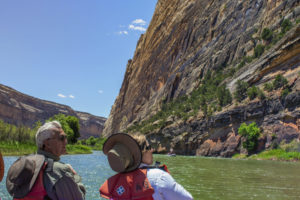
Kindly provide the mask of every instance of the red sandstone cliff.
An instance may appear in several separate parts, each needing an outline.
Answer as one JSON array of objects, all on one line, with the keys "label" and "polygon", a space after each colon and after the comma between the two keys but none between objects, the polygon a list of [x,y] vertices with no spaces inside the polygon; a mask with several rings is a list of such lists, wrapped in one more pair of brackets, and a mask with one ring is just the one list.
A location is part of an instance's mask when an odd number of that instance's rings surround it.
[{"label": "red sandstone cliff", "polygon": [[[200,83],[207,71],[229,66],[237,70],[232,77],[225,80],[227,88],[234,92],[236,80],[242,80],[259,87],[268,81],[273,80],[276,75],[280,74],[287,78],[293,93],[285,99],[280,99],[278,94],[270,94],[265,102],[251,102],[247,101],[237,107],[233,104],[208,120],[200,116],[185,121],[177,119],[171,116],[166,126],[147,134],[154,144],[164,150],[174,146],[178,153],[185,154],[232,156],[240,148],[240,138],[237,134],[237,129],[242,122],[256,121],[265,131],[276,135],[282,139],[288,137],[288,140],[299,138],[299,97],[300,83],[299,79],[300,63],[300,26],[299,22],[300,10],[299,1],[295,0],[288,1],[278,0],[263,1],[259,0],[236,1],[224,0],[220,1],[202,0],[158,0],[152,20],[145,34],[141,36],[138,42],[134,56],[127,64],[126,71],[120,92],[112,108],[110,115],[105,124],[104,134],[108,135],[115,132],[124,130],[131,126],[149,118],[160,110],[163,103],[171,101],[185,94],[189,95]],[[265,45],[263,40],[259,39],[262,32],[266,27],[275,32],[279,32],[281,24],[286,18],[293,23],[293,28],[286,33],[277,43],[266,50],[262,56],[238,70],[238,65],[245,56],[253,56],[255,47],[259,44]],[[286,129],[291,130],[292,136],[283,136]],[[269,139],[266,135],[264,145],[268,145]],[[294,124],[293,128],[284,125],[287,123]]]},{"label": "red sandstone cliff", "polygon": [[88,113],[80,112],[74,110],[68,106],[48,101],[43,100],[26,95],[19,92],[9,87],[0,84],[0,118],[5,122],[16,125],[25,125],[31,127],[35,122],[39,121],[43,122],[54,115],[61,113],[66,115],[70,115],[75,116],[79,118],[81,138],[87,138],[90,136],[98,137],[101,135],[104,128],[104,125],[106,118],[102,117],[95,116]]}]

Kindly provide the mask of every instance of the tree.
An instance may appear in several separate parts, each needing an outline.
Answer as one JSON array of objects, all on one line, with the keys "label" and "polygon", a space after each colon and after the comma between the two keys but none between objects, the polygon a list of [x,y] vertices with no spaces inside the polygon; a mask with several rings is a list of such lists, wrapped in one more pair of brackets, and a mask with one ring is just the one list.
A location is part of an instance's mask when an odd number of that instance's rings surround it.
[{"label": "tree", "polygon": [[250,100],[252,100],[258,96],[258,91],[259,89],[255,86],[250,87],[252,88],[248,88],[247,93]]},{"label": "tree", "polygon": [[264,46],[260,44],[258,45],[254,48],[254,54],[255,58],[258,58],[263,54],[264,50]]},{"label": "tree", "polygon": [[240,80],[238,80],[236,84],[236,89],[234,95],[235,99],[240,102],[247,97],[247,95],[248,83]]},{"label": "tree", "polygon": [[220,106],[224,106],[230,104],[232,101],[232,97],[230,91],[224,86],[226,85],[223,85],[217,88],[217,95],[218,101]]},{"label": "tree", "polygon": [[271,30],[267,28],[264,28],[261,36],[263,40],[270,42],[272,40],[273,36],[273,34]]},{"label": "tree", "polygon": [[276,76],[274,81],[273,82],[273,87],[274,89],[278,89],[286,85],[287,85],[288,82],[287,79],[280,74]]},{"label": "tree", "polygon": [[249,153],[255,151],[258,143],[258,139],[260,135],[260,128],[258,127],[257,126],[255,122],[254,122],[248,125],[246,123],[242,123],[238,130],[238,133],[242,136],[246,138],[246,140],[247,141],[243,142],[243,147],[247,149]]},{"label": "tree", "polygon": [[292,24],[290,20],[288,19],[286,19],[282,21],[281,26],[281,31],[282,33],[286,33],[288,31],[292,28]]},{"label": "tree", "polygon": [[57,114],[47,120],[48,121],[52,121],[56,120],[59,121],[62,127],[62,128],[67,135],[68,142],[72,144],[76,143],[78,138],[80,137],[80,133],[79,131],[80,127],[79,126],[79,122],[78,118],[77,118],[73,116],[67,116],[63,114]]}]

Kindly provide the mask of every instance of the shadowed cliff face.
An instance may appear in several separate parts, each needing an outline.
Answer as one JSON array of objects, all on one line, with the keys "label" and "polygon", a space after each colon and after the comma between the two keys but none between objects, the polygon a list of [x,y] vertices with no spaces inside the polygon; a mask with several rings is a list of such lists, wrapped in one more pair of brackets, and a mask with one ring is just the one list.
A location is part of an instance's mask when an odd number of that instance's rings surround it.
[{"label": "shadowed cliff face", "polygon": [[0,84],[0,119],[7,123],[18,125],[23,125],[31,127],[38,121],[43,122],[53,116],[60,113],[67,115],[75,116],[79,118],[81,138],[87,138],[91,136],[99,137],[102,133],[104,126],[106,118],[96,116],[86,113],[75,111],[68,106],[38,99],[21,93],[13,89]]},{"label": "shadowed cliff face", "polygon": [[[300,14],[299,0],[286,1],[272,0],[268,1],[256,0],[241,1],[181,0],[158,0],[152,20],[145,34],[140,37],[133,59],[128,62],[126,71],[120,92],[113,106],[109,117],[105,124],[104,135],[108,135],[118,131],[124,130],[131,125],[146,119],[159,111],[163,102],[168,102],[184,94],[189,94],[199,85],[202,78],[208,70],[216,71],[227,66],[236,66],[244,57],[253,55],[255,46],[264,41],[253,39],[260,36],[264,28],[269,28],[274,31],[279,30],[283,19],[297,20]],[[284,75],[288,80],[296,85],[293,91],[299,91],[299,82],[298,77],[300,58],[300,27],[298,23],[273,46],[269,49],[259,58],[250,63],[235,73],[232,77],[225,80],[228,89],[233,93],[237,79],[246,81],[251,85],[259,86],[275,77],[279,73]],[[205,131],[197,133],[191,127],[191,122],[178,122],[174,121],[170,122],[173,128],[166,127],[149,135],[162,151],[173,145],[179,145],[176,149],[181,153],[205,155],[219,155],[225,151],[223,145],[233,148],[232,153],[239,145],[240,139],[236,132],[237,128],[242,121],[251,121],[247,118],[234,125],[230,123],[221,123],[217,128],[222,135],[213,133],[214,124],[202,119],[192,119],[206,124]],[[205,146],[222,150],[214,150],[215,153],[203,150]],[[176,130],[183,124],[188,130]],[[260,121],[263,117],[257,118],[253,117],[250,119]],[[294,117],[294,123],[298,118],[298,113]],[[233,105],[227,109],[236,110]],[[249,109],[246,105],[239,109]],[[184,145],[178,141],[183,141]],[[231,155],[225,153],[224,156]]]}]

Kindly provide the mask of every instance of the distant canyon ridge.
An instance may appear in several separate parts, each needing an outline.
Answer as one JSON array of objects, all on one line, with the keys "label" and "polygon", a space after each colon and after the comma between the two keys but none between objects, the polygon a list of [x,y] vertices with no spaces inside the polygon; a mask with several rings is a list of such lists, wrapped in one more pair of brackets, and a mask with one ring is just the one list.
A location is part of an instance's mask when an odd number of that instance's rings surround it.
[{"label": "distant canyon ridge", "polygon": [[13,124],[18,126],[23,125],[31,127],[38,121],[43,122],[53,116],[60,113],[62,114],[74,116],[79,119],[81,139],[85,139],[91,136],[97,137],[101,136],[106,118],[92,115],[84,112],[74,111],[71,107],[64,105],[48,101],[43,100],[24,94],[13,89],[7,86],[0,84],[0,119],[7,123]]}]

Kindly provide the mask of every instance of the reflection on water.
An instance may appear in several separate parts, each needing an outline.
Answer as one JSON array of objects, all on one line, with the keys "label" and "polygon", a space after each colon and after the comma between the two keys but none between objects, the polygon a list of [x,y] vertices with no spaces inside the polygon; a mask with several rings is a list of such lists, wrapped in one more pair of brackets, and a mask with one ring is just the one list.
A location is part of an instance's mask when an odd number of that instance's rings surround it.
[{"label": "reflection on water", "polygon": [[[212,158],[192,157],[182,156],[170,157],[162,155],[155,155],[153,160],[157,160],[167,165],[172,176],[189,191],[193,195],[195,200],[201,199],[206,200],[238,200],[236,199],[250,200],[254,199],[261,200],[291,200],[300,199],[300,163],[268,161],[259,161],[239,160]],[[82,177],[82,181],[85,185],[87,190],[86,200],[91,200],[100,199],[99,192],[99,188],[106,178],[114,174],[110,168],[105,157],[102,152],[95,152],[93,154],[85,155],[70,155],[62,156],[61,160],[66,163],[70,163],[73,167]],[[4,200],[11,199],[6,190],[4,178],[0,185],[0,197]],[[6,167],[5,174],[7,173],[8,168],[18,157],[4,157]]]}]

